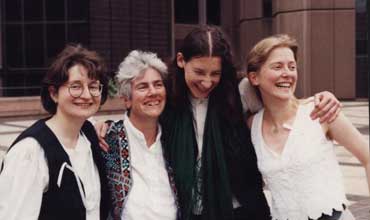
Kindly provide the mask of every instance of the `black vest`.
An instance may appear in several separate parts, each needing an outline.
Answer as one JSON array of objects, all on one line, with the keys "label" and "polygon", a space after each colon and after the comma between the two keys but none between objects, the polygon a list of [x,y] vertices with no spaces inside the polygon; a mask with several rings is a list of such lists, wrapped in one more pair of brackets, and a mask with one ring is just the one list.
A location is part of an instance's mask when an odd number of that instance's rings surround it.
[{"label": "black vest", "polygon": [[[86,210],[83,204],[82,200],[75,177],[72,171],[68,169],[64,169],[62,180],[60,189],[56,183],[62,163],[67,162],[71,167],[71,163],[68,156],[52,131],[45,125],[46,118],[38,121],[19,135],[9,149],[18,142],[23,139],[29,137],[36,139],[43,149],[46,157],[49,171],[49,181],[48,190],[43,195],[41,208],[39,218],[39,220],[60,220],[86,220]],[[90,122],[86,121],[83,125],[81,130],[89,140],[91,143],[91,148],[94,161],[97,166],[100,178],[101,188],[100,215],[100,219],[107,219],[109,209],[111,203],[109,193],[107,186],[107,180],[104,168],[103,158],[101,156],[98,140],[94,128]]]}]

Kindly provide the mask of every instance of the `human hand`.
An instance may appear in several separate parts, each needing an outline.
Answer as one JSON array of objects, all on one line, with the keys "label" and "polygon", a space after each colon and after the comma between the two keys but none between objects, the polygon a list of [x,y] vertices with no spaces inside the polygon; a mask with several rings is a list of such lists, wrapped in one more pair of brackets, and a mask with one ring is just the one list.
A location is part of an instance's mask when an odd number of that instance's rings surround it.
[{"label": "human hand", "polygon": [[97,134],[99,142],[99,145],[102,150],[106,152],[108,152],[109,148],[109,146],[105,140],[105,136],[108,128],[108,125],[104,122],[100,122],[102,121],[98,122],[97,122],[94,124],[95,130]]},{"label": "human hand", "polygon": [[332,93],[327,91],[323,91],[314,95],[314,98],[315,108],[311,113],[310,115],[312,120],[314,120],[318,118],[320,118],[320,123],[324,123],[325,122],[330,123],[334,121],[337,117],[338,116],[341,109],[342,105],[339,101]]}]

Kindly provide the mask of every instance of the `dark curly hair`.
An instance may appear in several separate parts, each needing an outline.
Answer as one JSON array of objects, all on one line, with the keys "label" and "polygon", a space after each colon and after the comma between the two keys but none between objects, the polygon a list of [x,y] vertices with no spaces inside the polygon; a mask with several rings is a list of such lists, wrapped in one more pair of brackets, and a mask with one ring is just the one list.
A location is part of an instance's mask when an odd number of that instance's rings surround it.
[{"label": "dark curly hair", "polygon": [[68,72],[70,68],[76,65],[81,65],[87,69],[89,78],[99,80],[103,87],[101,98],[101,105],[104,104],[107,98],[108,90],[108,79],[105,64],[102,58],[94,51],[89,50],[85,48],[79,44],[68,44],[57,56],[49,68],[46,74],[43,79],[41,89],[41,101],[43,106],[45,110],[51,114],[55,114],[57,109],[57,103],[54,102],[50,95],[49,90],[50,86],[54,87],[57,92],[61,86],[68,81],[69,77],[69,73]]}]

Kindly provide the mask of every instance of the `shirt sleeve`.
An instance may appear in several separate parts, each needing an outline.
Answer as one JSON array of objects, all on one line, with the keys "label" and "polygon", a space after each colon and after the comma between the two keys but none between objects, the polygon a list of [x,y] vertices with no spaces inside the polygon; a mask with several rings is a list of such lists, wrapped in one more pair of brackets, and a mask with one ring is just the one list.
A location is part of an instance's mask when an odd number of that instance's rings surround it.
[{"label": "shirt sleeve", "polygon": [[238,86],[242,104],[243,110],[244,113],[248,111],[252,112],[250,113],[255,113],[262,109],[263,105],[255,90],[249,81],[246,77],[242,79]]},{"label": "shirt sleeve", "polygon": [[27,219],[28,220],[37,220],[39,215],[43,194],[47,189],[49,180],[47,162],[43,150],[37,141],[33,138],[25,138],[12,147],[5,157],[3,170],[0,175],[0,219],[15,220]]}]

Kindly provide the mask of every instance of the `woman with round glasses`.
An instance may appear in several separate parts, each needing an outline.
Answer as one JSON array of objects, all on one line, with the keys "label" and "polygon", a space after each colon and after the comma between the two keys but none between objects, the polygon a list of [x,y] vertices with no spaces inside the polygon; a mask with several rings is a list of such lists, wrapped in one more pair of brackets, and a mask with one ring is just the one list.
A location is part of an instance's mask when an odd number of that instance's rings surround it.
[{"label": "woman with round glasses", "polygon": [[51,117],[39,120],[20,135],[11,146],[5,158],[0,176],[0,218],[9,220],[16,219],[85,219],[89,220],[106,219],[109,208],[109,196],[106,183],[106,175],[103,168],[102,160],[94,128],[86,119],[96,113],[107,97],[107,78],[104,63],[99,55],[78,45],[69,45],[61,52],[52,64],[42,82],[41,99],[43,107],[50,113]]}]

